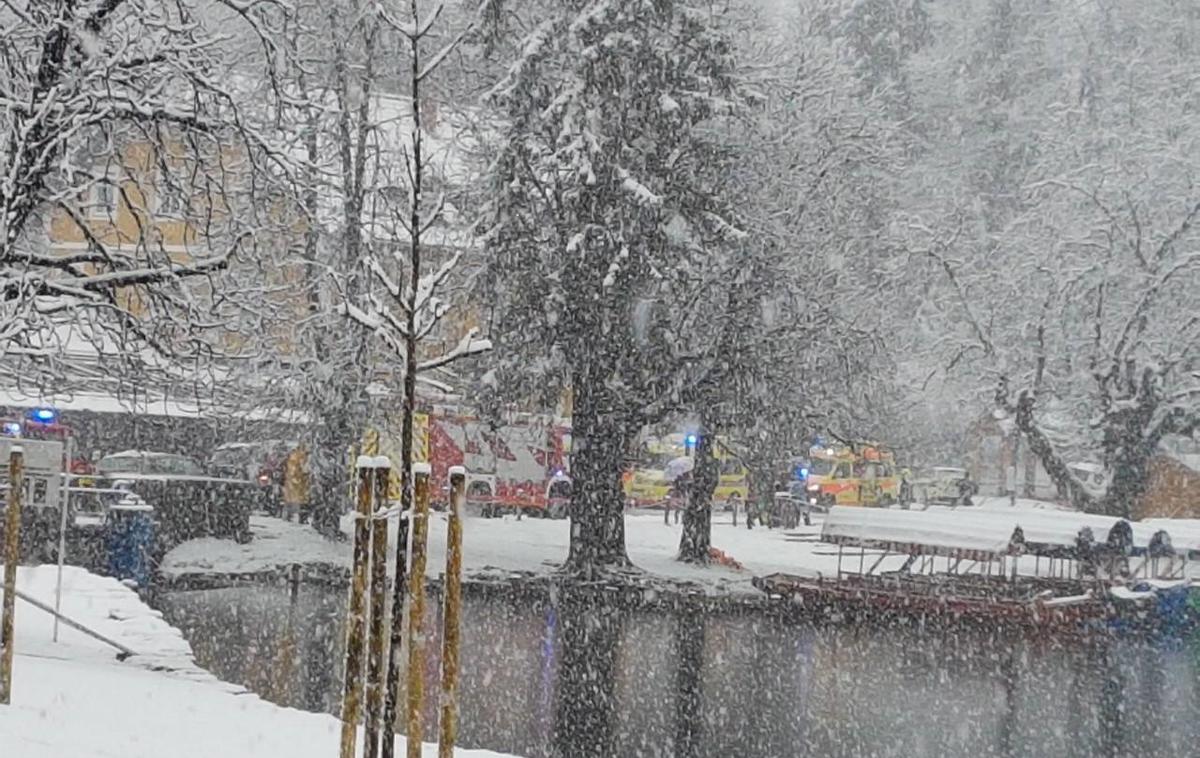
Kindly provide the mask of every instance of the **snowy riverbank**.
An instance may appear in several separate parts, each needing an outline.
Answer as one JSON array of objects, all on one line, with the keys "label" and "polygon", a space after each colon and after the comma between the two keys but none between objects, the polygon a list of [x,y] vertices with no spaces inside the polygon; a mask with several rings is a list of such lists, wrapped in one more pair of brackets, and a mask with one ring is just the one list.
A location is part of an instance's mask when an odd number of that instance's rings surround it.
[{"label": "snowy riverbank", "polygon": [[[718,515],[713,526],[713,545],[743,565],[741,570],[719,565],[700,567],[676,562],[681,529],[678,524],[664,525],[662,512],[636,512],[626,515],[627,554],[637,567],[655,576],[673,580],[695,582],[714,592],[756,592],[751,585],[751,577],[778,571],[812,575],[836,571],[836,551],[816,542],[820,527],[819,516],[811,527],[801,526],[793,530],[746,529],[743,521],[735,528],[728,513]],[[337,543],[322,538],[310,528],[264,516],[252,517],[253,540],[244,546],[227,540],[203,539],[184,543],[166,555],[161,572],[171,579],[200,574],[251,574],[275,570],[296,563],[349,567],[352,555],[351,541]],[[568,557],[569,521],[507,517],[494,519],[467,518],[464,529],[464,571],[469,575],[495,576],[513,572],[549,573]],[[446,514],[434,512],[430,532],[428,574],[435,577],[444,570],[446,539]]]},{"label": "snowy riverbank", "polygon": [[[813,577],[837,574],[837,548],[819,541],[822,515],[814,513],[812,525],[788,529],[746,528],[743,520],[735,527],[728,512],[714,515],[712,545],[742,565],[741,570],[721,565],[695,566],[675,561],[682,528],[676,524],[664,525],[661,511],[633,511],[625,516],[627,552],[634,565],[651,575],[669,580],[693,582],[712,593],[757,593],[751,583],[752,578],[778,572]],[[295,563],[347,569],[353,552],[349,539],[339,543],[324,539],[309,527],[264,516],[252,517],[253,540],[247,544],[215,539],[194,540],[178,546],[165,557],[161,572],[170,579],[210,575],[249,575],[276,571]],[[467,576],[494,577],[518,572],[542,574],[554,571],[567,558],[570,521],[507,517],[497,519],[467,518],[464,530],[464,569]],[[428,574],[435,577],[445,569],[446,514],[433,513],[430,533]],[[1054,511],[1062,509],[1053,503],[1019,499],[1014,507],[1006,498],[981,498],[971,511]],[[880,570],[899,568],[904,556],[892,556],[881,561]],[[1034,559],[1022,559],[1019,572],[1031,575],[1037,569]],[[345,518],[342,526],[348,535],[353,519]]]},{"label": "snowy riverbank", "polygon": [[[258,758],[268,756],[327,758],[336,754],[341,724],[331,716],[278,707],[241,688],[220,681],[195,665],[190,647],[180,634],[131,591],[114,580],[69,567],[65,570],[62,612],[138,653],[121,663],[111,648],[70,628],[60,627],[59,643],[51,642],[51,617],[18,599],[13,698],[11,706],[0,706],[0,755],[24,758],[165,758]],[[20,568],[17,589],[44,602],[53,604],[55,568],[49,567]],[[464,749],[457,754],[465,758],[501,758],[499,753]],[[436,756],[436,746],[425,745],[424,756]],[[403,754],[403,738],[399,736],[397,754]]]}]

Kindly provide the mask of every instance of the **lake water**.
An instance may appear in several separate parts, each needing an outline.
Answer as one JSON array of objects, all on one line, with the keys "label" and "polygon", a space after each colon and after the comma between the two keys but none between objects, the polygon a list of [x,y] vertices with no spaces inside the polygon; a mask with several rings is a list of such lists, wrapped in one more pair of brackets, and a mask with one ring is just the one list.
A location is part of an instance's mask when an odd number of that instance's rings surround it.
[{"label": "lake water", "polygon": [[[1002,630],[936,628],[912,623],[881,627],[805,621],[767,610],[727,613],[635,611],[571,601],[468,597],[464,605],[460,689],[460,744],[532,757],[657,756],[768,758],[803,755],[932,758],[944,756],[1093,756],[1196,755],[1200,734],[1200,641],[1038,639]],[[345,590],[303,585],[293,597],[286,587],[253,587],[167,593],[158,602],[168,621],[182,629],[202,665],[224,680],[240,683],[278,704],[335,713],[340,702]],[[436,691],[437,659],[430,654],[425,692]],[[436,720],[432,699],[427,697],[426,725]],[[437,602],[431,599],[429,625],[437,627]],[[441,642],[433,632],[428,648],[437,651]]]}]

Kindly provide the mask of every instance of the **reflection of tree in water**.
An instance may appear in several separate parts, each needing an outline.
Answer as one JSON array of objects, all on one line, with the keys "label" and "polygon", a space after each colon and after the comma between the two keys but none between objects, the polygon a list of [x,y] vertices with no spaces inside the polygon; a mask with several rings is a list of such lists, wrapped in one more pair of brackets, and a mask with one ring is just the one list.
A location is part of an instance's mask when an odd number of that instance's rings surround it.
[{"label": "reflection of tree in water", "polygon": [[340,698],[336,690],[340,679],[343,639],[342,607],[344,603],[344,597],[337,593],[320,592],[315,595],[317,600],[308,611],[307,623],[302,623],[300,633],[304,641],[303,664],[300,668],[302,675],[298,693],[300,706],[307,710],[332,712],[340,705]]},{"label": "reflection of tree in water", "polygon": [[[776,612],[720,613],[621,610],[607,599],[577,590],[544,602],[490,597],[468,599],[464,613],[461,745],[529,756],[679,755],[700,758],[762,758],[790,755],[902,757],[1040,755],[1086,758],[1108,755],[1191,755],[1200,733],[1200,681],[1196,676],[1196,651],[1165,643],[1026,636],[1010,629],[942,628],[916,623],[881,626],[811,621]],[[345,589],[303,584],[294,602],[282,586],[168,593],[159,599],[168,621],[180,627],[194,648],[198,662],[226,681],[242,683],[280,704],[328,713],[339,701]]]},{"label": "reflection of tree in water", "polygon": [[603,758],[614,755],[616,663],[624,615],[617,609],[601,603],[590,605],[581,598],[567,595],[563,597],[558,616],[560,651],[556,713],[553,735],[554,754],[563,758]]},{"label": "reflection of tree in water", "polygon": [[704,739],[702,699],[702,674],[705,646],[705,617],[703,613],[692,610],[684,610],[677,613],[675,639],[677,664],[675,680],[675,730],[674,741],[676,758],[695,758],[703,754],[701,749]]}]

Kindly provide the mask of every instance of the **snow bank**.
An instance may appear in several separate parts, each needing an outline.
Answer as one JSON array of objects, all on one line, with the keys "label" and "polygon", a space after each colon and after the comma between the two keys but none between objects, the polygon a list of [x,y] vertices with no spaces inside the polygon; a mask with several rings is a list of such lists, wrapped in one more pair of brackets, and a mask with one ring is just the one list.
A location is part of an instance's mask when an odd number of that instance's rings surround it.
[{"label": "snow bank", "polygon": [[[812,527],[801,526],[793,530],[734,527],[727,512],[714,514],[712,544],[745,567],[740,571],[724,565],[696,566],[675,561],[682,531],[679,525],[663,525],[661,512],[632,512],[625,517],[628,556],[637,567],[663,578],[697,583],[709,593],[756,593],[750,578],[780,572],[809,577],[835,575],[837,546],[819,541],[823,522],[818,514]],[[1104,541],[1116,519],[1060,510],[1051,505],[1019,500],[1015,508],[1005,499],[957,509],[934,507],[924,510],[834,508],[835,515],[846,511],[848,519],[888,520],[889,527],[874,534],[879,546],[930,537],[946,548],[1003,553],[1015,528],[1020,525],[1027,542],[1072,547],[1079,528],[1090,525],[1097,541]],[[167,554],[161,570],[172,578],[198,574],[251,574],[278,570],[295,563],[350,567],[352,555],[351,541],[332,542],[317,535],[310,527],[257,515],[250,522],[255,539],[247,545],[207,538],[187,542]],[[507,517],[497,519],[469,518],[464,521],[464,570],[468,576],[502,576],[517,572],[549,573],[567,560],[570,521]],[[436,513],[430,515],[428,574],[434,578],[445,570],[446,514]],[[1136,546],[1144,546],[1162,524],[1151,521],[1131,523]],[[1035,573],[1037,562],[1030,556],[1020,562],[1021,573]],[[887,558],[877,570],[888,570],[903,563]],[[1182,533],[1171,538],[1177,547],[1189,545]],[[1200,550],[1200,524],[1197,520],[1193,544]],[[352,532],[352,517],[343,522],[343,531]]]},{"label": "snow bank", "polygon": [[[104,644],[69,629],[60,629],[60,643],[51,643],[49,617],[18,599],[13,704],[0,707],[0,755],[24,758],[102,757],[139,758],[260,758],[267,755],[294,758],[328,758],[337,754],[341,724],[333,717],[277,707],[238,687],[221,682],[194,666],[190,649],[180,634],[120,583],[71,568],[65,572],[63,611],[140,653],[121,664]],[[54,568],[21,569],[18,575],[19,589],[45,602],[53,602]],[[460,749],[456,754],[465,758],[499,758],[500,753]],[[423,756],[436,756],[436,746],[424,745]],[[404,754],[402,736],[396,753]]]},{"label": "snow bank", "polygon": [[337,566],[350,566],[351,548],[349,543],[339,543],[323,538],[310,527],[272,517],[251,515],[252,542],[240,545],[236,541],[208,537],[195,539],[182,543],[167,553],[160,567],[160,572],[169,577],[201,573],[246,574],[266,572],[295,563],[326,564]]}]

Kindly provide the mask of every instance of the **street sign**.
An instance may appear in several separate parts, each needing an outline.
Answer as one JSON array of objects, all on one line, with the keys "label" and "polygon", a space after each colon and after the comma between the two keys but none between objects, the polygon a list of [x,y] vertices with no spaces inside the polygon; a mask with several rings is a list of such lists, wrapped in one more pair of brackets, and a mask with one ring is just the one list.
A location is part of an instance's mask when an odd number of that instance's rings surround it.
[{"label": "street sign", "polygon": [[[24,507],[59,509],[63,490],[62,481],[64,467],[63,452],[64,446],[62,442],[54,441],[0,437],[0,461],[7,461],[13,446],[20,446],[24,452],[25,490]],[[8,483],[6,469],[0,472],[0,499],[7,491]]]}]

